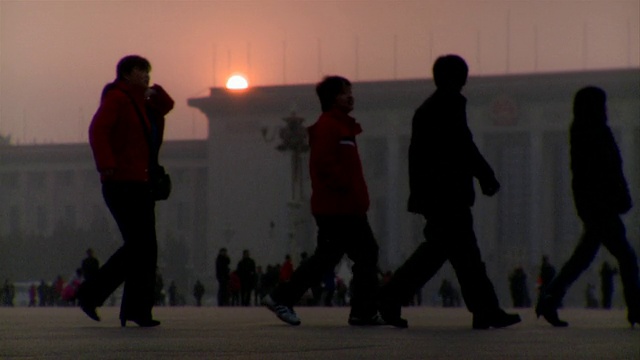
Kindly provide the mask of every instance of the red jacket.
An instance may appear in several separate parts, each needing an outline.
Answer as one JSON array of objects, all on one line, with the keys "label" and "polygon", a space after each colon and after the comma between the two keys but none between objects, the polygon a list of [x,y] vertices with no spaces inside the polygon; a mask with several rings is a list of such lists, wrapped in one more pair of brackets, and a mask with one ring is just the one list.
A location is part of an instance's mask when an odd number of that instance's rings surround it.
[{"label": "red jacket", "polygon": [[311,210],[314,215],[364,215],[369,209],[369,197],[355,138],[362,130],[359,124],[351,117],[338,111],[333,110],[322,113],[317,122],[308,128],[310,149],[310,173],[312,189],[311,202]]},{"label": "red jacket", "polygon": [[[97,169],[101,174],[101,181],[136,181],[143,182],[148,181],[149,155],[149,145],[139,117],[128,94],[133,97],[144,118],[145,124],[150,133],[150,125],[147,117],[145,102],[159,114],[161,118],[173,108],[174,103],[170,96],[158,85],[154,85],[155,94],[145,101],[145,89],[129,85],[123,81],[117,80],[105,87],[99,107],[93,118],[89,128],[89,139]],[[157,129],[160,134],[164,127],[164,120],[160,119]],[[109,170],[113,170],[112,176],[104,173]]]}]

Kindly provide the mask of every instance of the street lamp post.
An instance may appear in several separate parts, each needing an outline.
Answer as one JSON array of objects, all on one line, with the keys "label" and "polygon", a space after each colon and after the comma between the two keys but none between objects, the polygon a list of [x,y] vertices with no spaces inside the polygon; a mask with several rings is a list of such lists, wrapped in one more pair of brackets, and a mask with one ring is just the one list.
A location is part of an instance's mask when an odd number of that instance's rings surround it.
[{"label": "street lamp post", "polygon": [[[303,154],[309,151],[306,127],[302,125],[304,118],[297,116],[294,111],[289,116],[282,119],[287,124],[279,129],[279,137],[281,142],[275,148],[281,152],[289,152],[291,156],[291,194],[290,198],[287,202],[289,213],[289,228],[288,235],[290,243],[292,255],[298,254],[297,228],[302,222],[302,218],[300,213],[302,202],[304,195],[303,188],[303,173],[302,160]],[[263,137],[267,141],[274,140],[267,137],[268,129],[264,128],[262,130]]]}]

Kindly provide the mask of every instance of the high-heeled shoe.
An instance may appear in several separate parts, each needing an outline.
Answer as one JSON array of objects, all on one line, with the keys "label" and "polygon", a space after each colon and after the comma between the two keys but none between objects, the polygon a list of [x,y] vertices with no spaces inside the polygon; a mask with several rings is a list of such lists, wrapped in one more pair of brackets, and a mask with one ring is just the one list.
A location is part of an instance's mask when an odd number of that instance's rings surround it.
[{"label": "high-heeled shoe", "polygon": [[86,291],[81,285],[78,291],[77,297],[79,306],[84,313],[90,318],[95,321],[99,321],[101,320],[97,313],[96,309],[97,307],[91,302],[87,300]]},{"label": "high-heeled shoe", "polygon": [[569,325],[568,322],[561,320],[558,316],[556,307],[552,305],[553,302],[551,296],[545,296],[539,300],[536,306],[535,310],[537,317],[543,316],[545,320],[555,327],[566,327]]},{"label": "high-heeled shoe", "polygon": [[90,318],[96,321],[100,321],[101,320],[97,313],[96,308],[95,306],[90,306],[82,304],[80,304],[80,307],[83,312]]},{"label": "high-heeled shoe", "polygon": [[158,326],[162,323],[160,321],[152,319],[126,319],[122,318],[120,319],[121,323],[121,327],[126,327],[126,323],[127,321],[131,321],[135,323],[140,327],[153,327]]}]

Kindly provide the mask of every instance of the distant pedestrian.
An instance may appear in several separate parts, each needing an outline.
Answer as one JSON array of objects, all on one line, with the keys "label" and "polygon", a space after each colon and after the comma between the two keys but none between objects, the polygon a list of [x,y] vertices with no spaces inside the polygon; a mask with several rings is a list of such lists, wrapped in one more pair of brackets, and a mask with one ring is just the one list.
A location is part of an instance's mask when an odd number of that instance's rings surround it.
[{"label": "distant pedestrian", "polygon": [[164,289],[164,284],[163,277],[159,270],[157,270],[156,273],[154,287],[154,305],[166,306],[166,303],[165,299],[166,295]]},{"label": "distant pedestrian", "polygon": [[531,300],[529,294],[526,274],[523,268],[519,266],[511,273],[509,277],[510,291],[514,308],[523,308],[531,306]]},{"label": "distant pedestrian", "polygon": [[179,296],[177,287],[175,283],[175,281],[171,281],[168,291],[169,299],[169,305],[173,307],[178,305],[178,298]]},{"label": "distant pedestrian", "polygon": [[194,286],[193,293],[193,295],[196,301],[196,304],[199,308],[202,304],[202,299],[204,295],[205,291],[205,289],[202,283],[198,280],[197,280]]},{"label": "distant pedestrian", "polygon": [[568,326],[567,322],[558,318],[557,310],[567,290],[594,259],[602,244],[618,261],[627,309],[627,319],[632,326],[640,322],[640,286],[638,262],[635,252],[627,240],[625,227],[620,215],[627,213],[633,206],[627,183],[624,175],[621,156],[613,134],[607,123],[606,94],[602,89],[595,87],[584,87],[575,94],[573,112],[574,117],[570,130],[570,151],[573,193],[576,210],[583,224],[584,231],[573,253],[558,274],[546,288],[536,307],[536,314],[543,317],[552,325],[558,327]]},{"label": "distant pedestrian", "polygon": [[259,306],[261,301],[262,297],[266,295],[265,289],[263,281],[264,281],[264,275],[265,275],[262,269],[262,266],[256,266],[256,282],[254,294],[254,298],[253,302],[254,306]]},{"label": "distant pedestrian", "polygon": [[473,314],[472,329],[482,329],[506,327],[520,322],[519,315],[506,313],[500,306],[492,283],[487,275],[473,227],[472,207],[475,201],[474,178],[478,179],[483,195],[494,196],[501,187],[494,172],[477,147],[467,123],[466,110],[467,100],[461,93],[468,76],[468,67],[464,59],[454,54],[438,57],[433,66],[433,74],[436,90],[415,112],[412,122],[412,130],[409,148],[409,194],[408,211],[422,215],[426,222],[424,230],[425,240],[393,275],[392,279],[381,289],[381,314],[386,321],[400,327],[408,327],[407,321],[401,317],[401,306],[413,296],[448,260],[455,270],[467,308]]},{"label": "distant pedestrian", "polygon": [[595,292],[596,292],[595,287],[592,283],[588,283],[586,289],[585,293],[586,303],[586,307],[591,309],[598,308],[598,301],[596,297]]},{"label": "distant pedestrian", "polygon": [[230,259],[227,252],[227,248],[221,248],[216,259],[216,278],[218,282],[218,287],[217,300],[218,306],[228,306],[230,298],[229,290],[230,284]]},{"label": "distant pedestrian", "polygon": [[230,281],[229,279],[228,289],[230,296],[230,306],[241,306],[241,280],[236,270],[230,273]]},{"label": "distant pedestrian", "polygon": [[537,280],[538,290],[538,298],[545,290],[545,288],[552,280],[555,277],[556,271],[555,267],[549,262],[549,256],[543,255],[539,273]]},{"label": "distant pedestrian", "polygon": [[610,309],[612,304],[612,298],[614,290],[614,284],[613,277],[618,274],[618,269],[613,267],[606,261],[604,261],[600,270],[601,284],[602,308],[606,309]]},{"label": "distant pedestrian", "polygon": [[5,282],[2,291],[3,304],[4,306],[13,307],[14,305],[15,291],[15,286],[9,279],[5,279]]},{"label": "distant pedestrian", "polygon": [[87,257],[82,261],[81,268],[84,280],[93,279],[98,272],[99,268],[99,263],[98,259],[94,255],[94,251],[90,248],[86,250]]},{"label": "distant pedestrian", "polygon": [[443,307],[460,307],[460,302],[459,293],[453,285],[448,279],[443,279],[439,288],[438,293],[441,299]]},{"label": "distant pedestrian", "polygon": [[42,307],[47,306],[47,302],[49,290],[48,286],[43,279],[41,281],[37,289],[39,302],[39,306]]},{"label": "distant pedestrian", "polygon": [[293,274],[294,268],[291,257],[288,253],[285,256],[285,260],[282,265],[280,269],[279,282],[288,282]]},{"label": "distant pedestrian", "polygon": [[36,307],[37,305],[37,287],[35,283],[33,283],[29,288],[29,307]]},{"label": "distant pedestrian", "polygon": [[63,289],[61,294],[61,298],[64,305],[68,305],[75,306],[76,302],[77,292],[82,282],[83,276],[82,269],[78,268],[73,276],[68,280]]},{"label": "distant pedestrian", "polygon": [[256,283],[256,265],[254,260],[250,256],[250,251],[245,249],[243,252],[242,258],[239,262],[236,271],[238,276],[240,280],[241,288],[241,306],[251,306],[251,295],[255,289]]}]

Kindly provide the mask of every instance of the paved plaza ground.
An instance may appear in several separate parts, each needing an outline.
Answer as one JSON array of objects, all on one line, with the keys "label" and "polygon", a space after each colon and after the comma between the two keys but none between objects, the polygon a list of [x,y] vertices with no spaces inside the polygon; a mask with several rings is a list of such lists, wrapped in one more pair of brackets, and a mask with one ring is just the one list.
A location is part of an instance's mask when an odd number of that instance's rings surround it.
[{"label": "paved plaza ground", "polygon": [[303,322],[301,326],[295,327],[282,323],[265,308],[159,307],[153,311],[162,324],[158,328],[120,327],[117,306],[98,309],[103,321],[94,323],[77,308],[0,308],[0,359],[323,359],[328,360],[351,359],[640,359],[640,327],[630,328],[623,310],[563,309],[560,315],[570,323],[569,328],[553,328],[542,319],[537,320],[532,309],[518,309],[524,322],[506,329],[471,330],[471,314],[462,308],[448,309],[427,307],[407,308],[402,312],[410,322],[410,329],[398,329],[390,327],[352,327],[347,325],[348,308],[296,308]]}]

